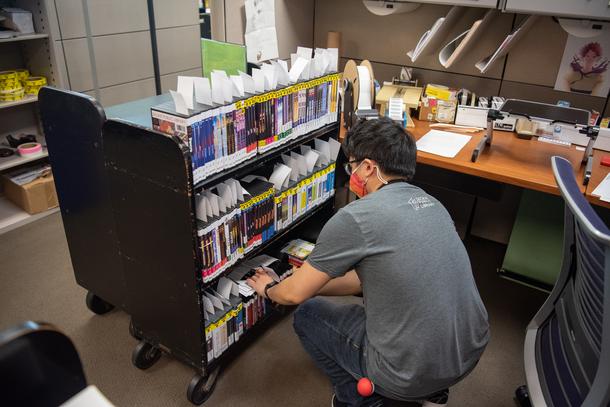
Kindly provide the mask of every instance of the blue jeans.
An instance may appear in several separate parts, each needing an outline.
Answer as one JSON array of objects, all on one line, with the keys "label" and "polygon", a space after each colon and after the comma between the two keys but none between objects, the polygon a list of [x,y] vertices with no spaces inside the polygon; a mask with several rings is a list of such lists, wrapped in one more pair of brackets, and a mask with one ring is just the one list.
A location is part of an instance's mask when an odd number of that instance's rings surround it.
[{"label": "blue jeans", "polygon": [[376,394],[370,397],[364,398],[357,393],[357,380],[367,376],[364,350],[366,346],[365,315],[363,305],[344,305],[336,304],[326,299],[315,297],[300,305],[294,314],[294,328],[305,349],[313,359],[316,365],[329,376],[333,386],[336,398],[340,401],[354,407],[372,407],[381,405],[381,397]]}]

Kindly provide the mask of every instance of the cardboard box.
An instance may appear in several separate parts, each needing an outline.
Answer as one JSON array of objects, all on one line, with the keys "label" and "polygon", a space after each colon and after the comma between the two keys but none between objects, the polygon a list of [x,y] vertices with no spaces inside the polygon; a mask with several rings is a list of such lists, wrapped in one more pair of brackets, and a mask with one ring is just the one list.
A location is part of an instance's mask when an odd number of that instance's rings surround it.
[{"label": "cardboard box", "polygon": [[[30,214],[36,214],[58,206],[58,200],[54,184],[53,174],[50,171],[50,165],[30,168],[22,169],[2,175],[2,181],[5,197]],[[23,183],[21,182],[34,178],[31,181]]]},{"label": "cardboard box", "polygon": [[436,121],[437,104],[437,100],[433,98],[422,97],[420,104],[418,119],[421,121]]},{"label": "cardboard box", "polygon": [[31,12],[23,9],[17,8],[4,7],[0,9],[0,16],[7,18],[1,22],[0,25],[23,34],[31,34],[35,32],[34,29],[32,14]]},{"label": "cardboard box", "polygon": [[417,109],[423,90],[423,88],[403,85],[384,84],[384,85],[376,96],[375,102],[377,106],[381,116],[385,116],[385,112],[387,108],[389,100],[392,98],[401,98],[403,102],[404,108],[403,110],[409,115],[411,115],[411,109]]}]

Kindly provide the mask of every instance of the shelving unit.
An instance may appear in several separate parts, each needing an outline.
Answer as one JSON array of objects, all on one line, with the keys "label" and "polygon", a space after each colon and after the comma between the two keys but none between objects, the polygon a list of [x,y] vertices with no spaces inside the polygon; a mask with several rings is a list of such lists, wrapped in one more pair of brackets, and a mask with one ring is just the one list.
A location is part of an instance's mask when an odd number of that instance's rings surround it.
[{"label": "shelving unit", "polygon": [[[36,33],[23,35],[0,39],[0,70],[27,68],[35,76],[45,76],[50,85],[58,85],[57,69],[53,47],[53,40],[46,7],[48,2],[33,0],[16,0],[14,5],[32,12],[34,25]],[[12,156],[0,159],[0,173],[30,162],[47,159],[48,155],[40,123],[36,96],[28,96],[21,100],[8,102],[0,102],[0,146],[6,147],[5,136],[11,134],[17,137],[21,134],[34,134],[43,146],[43,154],[33,157],[21,157],[16,154]],[[34,215],[30,215],[16,207],[2,196],[0,191],[0,199],[4,202],[0,211],[0,234],[32,221],[56,212],[57,209]]]},{"label": "shelving unit", "polygon": [[[194,190],[206,188],[231,177],[238,178],[244,171],[257,173],[256,169],[270,164],[286,150],[320,137],[338,137],[338,123],[331,124],[248,161],[247,165],[239,165],[212,176],[195,186],[193,180],[189,148],[179,139],[121,120],[109,120],[103,125],[104,149],[116,226],[121,240],[121,250],[126,284],[129,295],[133,335],[141,340],[132,358],[140,368],[147,368],[156,362],[162,350],[194,368],[197,373],[190,384],[200,392],[210,393],[225,354],[208,365],[201,300],[205,285],[201,278],[201,261],[195,213]],[[276,253],[291,237],[302,236],[315,240],[321,227],[334,211],[334,200],[330,199],[307,213],[263,244],[247,254],[245,258],[251,258],[263,252]],[[238,352],[244,342],[240,339],[227,352]],[[138,151],[138,160],[133,159],[133,151]]]},{"label": "shelving unit", "polygon": [[38,99],[37,96],[33,96],[29,95],[31,96],[27,96],[22,99],[17,101],[1,102],[0,103],[0,109],[4,109],[25,104],[37,102]]},{"label": "shelving unit", "polygon": [[45,39],[49,37],[49,35],[45,33],[34,33],[36,34],[31,34],[19,35],[14,37],[6,38],[0,38],[0,43],[4,43],[15,42],[32,40]]}]

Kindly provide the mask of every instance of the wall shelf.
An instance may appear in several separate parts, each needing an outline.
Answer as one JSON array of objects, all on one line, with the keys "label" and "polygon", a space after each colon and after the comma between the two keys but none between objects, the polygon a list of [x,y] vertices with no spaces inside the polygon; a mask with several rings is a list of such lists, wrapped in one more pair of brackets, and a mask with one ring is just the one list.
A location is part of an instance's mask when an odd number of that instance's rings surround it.
[{"label": "wall shelf", "polygon": [[28,34],[7,38],[0,38],[0,43],[6,43],[24,41],[41,39],[45,39],[49,37],[49,36],[50,35],[41,33],[42,34]]},{"label": "wall shelf", "polygon": [[22,99],[17,101],[4,102],[0,102],[0,109],[3,109],[26,104],[31,103],[37,102],[38,99],[37,96],[27,96]]},{"label": "wall shelf", "polygon": [[0,195],[0,235],[19,227],[40,219],[59,211],[58,207],[37,214],[31,215],[15,205],[5,197]]}]

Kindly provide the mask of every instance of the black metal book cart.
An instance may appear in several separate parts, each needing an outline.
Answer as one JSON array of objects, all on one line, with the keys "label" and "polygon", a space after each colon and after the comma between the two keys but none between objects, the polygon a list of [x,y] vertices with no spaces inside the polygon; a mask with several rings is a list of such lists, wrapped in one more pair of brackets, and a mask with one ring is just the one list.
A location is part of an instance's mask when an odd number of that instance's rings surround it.
[{"label": "black metal book cart", "polygon": [[[41,93],[41,109],[46,132],[53,133],[52,138],[65,137],[64,131],[72,125],[66,115],[55,115],[59,106],[77,116],[81,108],[99,115],[80,116],[81,127],[101,128],[101,136],[95,139],[78,140],[79,134],[69,133],[73,143],[62,143],[62,148],[73,148],[72,151],[57,152],[49,142],[49,149],[54,170],[56,166],[52,156],[81,155],[73,168],[55,173],[62,214],[65,200],[61,196],[69,194],[74,201],[79,199],[78,183],[63,182],[60,178],[76,179],[86,162],[103,160],[104,167],[95,167],[104,183],[94,178],[88,188],[100,187],[109,193],[102,196],[85,195],[91,202],[81,204],[103,208],[110,234],[95,230],[88,236],[81,232],[79,236],[91,244],[70,245],[71,259],[91,257],[92,261],[107,256],[121,260],[114,270],[95,269],[98,280],[104,281],[103,273],[111,273],[122,282],[116,289],[123,289],[124,308],[131,316],[130,333],[140,341],[132,355],[133,364],[140,369],[150,368],[165,353],[191,366],[197,372],[188,386],[187,397],[193,404],[201,404],[211,395],[221,366],[229,362],[280,313],[274,312],[247,332],[218,358],[208,363],[202,295],[210,282],[203,282],[201,245],[196,214],[196,193],[231,178],[239,179],[249,174],[269,176],[282,155],[317,138],[338,138],[338,120],[257,155],[242,163],[209,176],[194,184],[190,147],[183,139],[153,130],[151,124],[151,107],[170,100],[166,94],[108,109],[105,113],[93,98],[73,92],[45,88]],[[315,242],[321,228],[334,212],[334,199],[328,199],[301,216],[284,229],[277,231],[263,244],[248,252],[242,261],[263,253],[276,255],[289,240],[299,237]],[[78,227],[71,227],[64,214],[66,235],[70,241]],[[346,177],[336,170],[335,186],[345,182]],[[340,152],[335,166],[338,170],[346,159]],[[86,267],[82,262],[74,270],[81,285],[78,275]],[[97,280],[85,287],[95,293]],[[96,244],[97,239],[104,239],[105,245]]]}]

